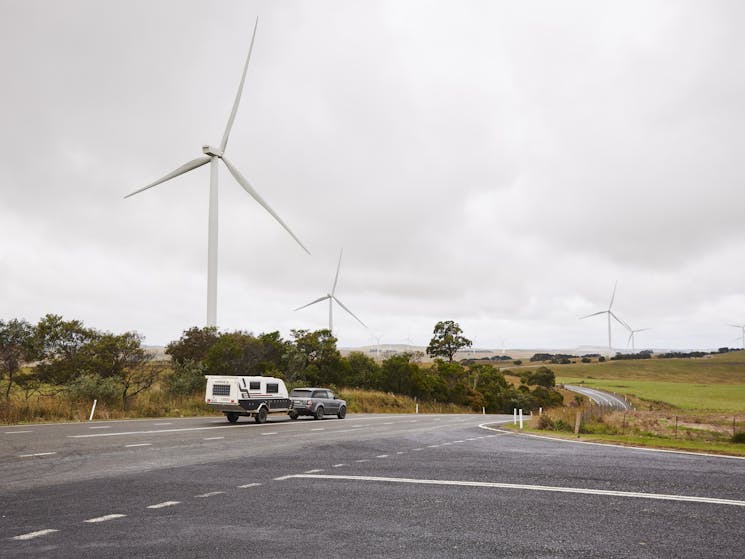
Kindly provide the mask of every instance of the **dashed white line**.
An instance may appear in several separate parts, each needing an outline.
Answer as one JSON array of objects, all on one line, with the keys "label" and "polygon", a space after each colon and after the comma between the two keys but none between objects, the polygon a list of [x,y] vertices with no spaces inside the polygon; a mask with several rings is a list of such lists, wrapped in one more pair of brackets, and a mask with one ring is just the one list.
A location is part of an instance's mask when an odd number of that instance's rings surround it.
[{"label": "dashed white line", "polygon": [[171,425],[174,423],[170,422],[165,422],[167,423],[155,423],[152,425],[157,426],[164,426]]},{"label": "dashed white line", "polygon": [[21,535],[14,537],[10,539],[17,540],[28,540],[60,531],[55,529],[46,529]]},{"label": "dashed white line", "polygon": [[369,476],[333,475],[312,475],[300,474],[274,478],[279,481],[294,478],[324,479],[335,480],[381,482],[409,484],[470,487],[522,490],[606,496],[628,498],[638,498],[656,500],[691,502],[745,507],[745,501],[739,500],[683,495],[663,494],[582,488],[532,485],[489,482],[484,482],[449,480],[440,480],[380,477]]},{"label": "dashed white line", "polygon": [[55,452],[43,452],[41,453],[25,454],[19,455],[20,458],[35,457],[46,456],[58,454]]},{"label": "dashed white line", "polygon": [[168,501],[156,504],[147,506],[146,508],[151,509],[158,509],[173,506],[180,504],[180,502],[178,501]]},{"label": "dashed white line", "polygon": [[225,491],[212,491],[214,492],[203,493],[205,494],[196,495],[195,498],[206,498],[222,494],[225,494]]},{"label": "dashed white line", "polygon": [[383,425],[392,425],[395,423],[391,422],[384,422]]},{"label": "dashed white line", "polygon": [[89,519],[82,521],[88,523],[98,523],[116,519],[126,517],[126,515],[122,514],[111,514],[103,516]]},{"label": "dashed white line", "polygon": [[331,467],[335,468],[339,468],[348,465],[344,463],[338,463],[340,464],[335,464]]},{"label": "dashed white line", "polygon": [[221,436],[219,437],[212,437],[204,438],[203,440],[207,441],[212,440],[220,440],[226,438]]},{"label": "dashed white line", "polygon": [[360,460],[355,460],[356,463],[363,463],[371,461],[368,459],[358,459]]},{"label": "dashed white line", "polygon": [[106,429],[110,429],[112,427],[107,425],[108,426],[90,426],[89,429],[94,430]]},{"label": "dashed white line", "polygon": [[304,473],[308,474],[312,474],[316,473],[321,472],[324,470],[322,469],[313,469],[306,472]]},{"label": "dashed white line", "polygon": [[463,443],[466,441],[462,440],[455,440],[457,441],[453,441],[453,444]]},{"label": "dashed white line", "polygon": [[261,485],[261,483],[247,483],[249,484],[240,485],[237,487],[242,489],[247,488],[256,487]]},{"label": "dashed white line", "polygon": [[140,447],[148,446],[152,446],[152,443],[138,443],[134,444],[131,444],[125,445],[125,448]]},{"label": "dashed white line", "polygon": [[312,428],[311,431],[323,431],[326,429],[324,428]]},{"label": "dashed white line", "polygon": [[437,448],[441,445],[436,444],[434,445],[428,445],[427,448]]},{"label": "dashed white line", "polygon": [[376,456],[376,458],[386,458],[390,456],[386,454],[384,454]]},{"label": "dashed white line", "polygon": [[10,434],[8,435],[17,434],[31,433],[34,431],[28,430],[23,430],[19,431],[8,431],[3,433],[6,434]]},{"label": "dashed white line", "polygon": [[406,452],[404,451],[399,451],[395,453],[398,455],[406,454]]},{"label": "dashed white line", "polygon": [[416,448],[412,449],[412,451],[421,451],[424,449],[422,448]]},{"label": "dashed white line", "polygon": [[276,435],[278,433],[276,432],[270,432],[266,433],[261,433],[262,436]]}]

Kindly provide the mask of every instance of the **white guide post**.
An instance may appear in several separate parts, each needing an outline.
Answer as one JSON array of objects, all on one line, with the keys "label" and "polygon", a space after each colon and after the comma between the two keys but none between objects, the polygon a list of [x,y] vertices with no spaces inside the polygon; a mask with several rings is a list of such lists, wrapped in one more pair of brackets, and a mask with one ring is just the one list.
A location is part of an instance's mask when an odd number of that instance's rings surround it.
[{"label": "white guide post", "polygon": [[521,408],[519,411],[519,425],[520,429],[523,429],[523,411]]},{"label": "white guide post", "polygon": [[517,424],[517,409],[515,408],[513,408],[513,425],[516,424]]},{"label": "white guide post", "polygon": [[92,421],[94,414],[97,402],[97,401],[95,398],[94,400],[91,411],[89,417],[89,421]]}]

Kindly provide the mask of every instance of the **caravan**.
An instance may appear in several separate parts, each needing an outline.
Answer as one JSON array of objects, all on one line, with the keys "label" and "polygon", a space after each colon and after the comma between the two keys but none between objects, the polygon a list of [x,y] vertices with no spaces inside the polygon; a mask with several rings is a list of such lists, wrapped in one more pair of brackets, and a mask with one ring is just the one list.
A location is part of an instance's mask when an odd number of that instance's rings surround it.
[{"label": "caravan", "polygon": [[225,414],[229,422],[233,423],[237,422],[239,416],[253,416],[257,423],[264,423],[269,413],[288,413],[291,407],[291,402],[284,382],[280,379],[272,377],[254,376],[226,376],[206,375],[207,383],[205,398],[205,402],[215,409]]}]

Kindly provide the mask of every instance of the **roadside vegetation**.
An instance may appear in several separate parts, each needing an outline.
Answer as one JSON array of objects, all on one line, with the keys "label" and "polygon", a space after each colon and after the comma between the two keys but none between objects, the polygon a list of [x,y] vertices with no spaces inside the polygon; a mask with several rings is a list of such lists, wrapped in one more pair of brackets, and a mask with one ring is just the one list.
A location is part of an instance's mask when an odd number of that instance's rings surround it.
[{"label": "roadside vegetation", "polygon": [[451,360],[459,348],[471,345],[454,321],[437,323],[428,351],[434,363],[423,363],[423,354],[401,353],[377,361],[360,352],[342,356],[330,331],[293,330],[289,341],[276,332],[257,334],[240,331],[222,332],[215,328],[190,328],[166,347],[164,356],[157,356],[142,345],[142,337],[136,333],[113,334],[87,327],[81,322],[49,314],[33,325],[21,320],[0,321],[0,421],[7,423],[87,419],[96,400],[95,418],[103,419],[214,414],[203,402],[206,375],[260,375],[281,377],[289,386],[328,386],[349,401],[349,412],[414,411],[418,403],[420,412],[510,412],[513,408],[536,409],[560,403],[563,397],[554,389],[555,381],[552,371],[524,372],[518,385],[507,381],[503,373],[490,364],[462,364]]},{"label": "roadside vegetation", "polygon": [[565,392],[565,406],[549,409],[542,415],[532,417],[529,428],[555,435],[594,441],[745,456],[745,351],[720,351],[713,354],[702,354],[692,357],[653,357],[642,360],[615,360],[602,362],[596,359],[590,363],[573,362],[553,365],[559,387],[565,384],[580,385],[625,396],[634,408],[628,412],[612,411],[592,404],[585,398],[570,392]]}]

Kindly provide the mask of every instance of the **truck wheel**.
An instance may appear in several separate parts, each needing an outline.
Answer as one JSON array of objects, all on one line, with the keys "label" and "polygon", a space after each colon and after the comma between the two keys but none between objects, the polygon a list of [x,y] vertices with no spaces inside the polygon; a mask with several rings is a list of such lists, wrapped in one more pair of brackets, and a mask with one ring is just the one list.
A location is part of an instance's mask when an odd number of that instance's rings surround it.
[{"label": "truck wheel", "polygon": [[262,407],[255,416],[255,422],[259,424],[265,423],[267,419],[268,412],[266,407]]},{"label": "truck wheel", "polygon": [[235,423],[237,422],[239,417],[238,413],[232,412],[230,412],[226,414],[227,420],[231,423]]},{"label": "truck wheel", "polygon": [[323,419],[324,415],[324,410],[323,406],[319,406],[316,410],[314,417],[317,421]]},{"label": "truck wheel", "polygon": [[298,412],[296,411],[289,411],[288,414],[291,420],[297,420],[299,416]]},{"label": "truck wheel", "polygon": [[341,406],[337,414],[337,417],[340,419],[344,419],[346,415],[347,409],[346,411],[346,406]]}]

